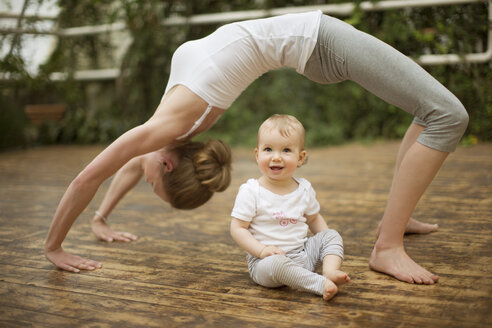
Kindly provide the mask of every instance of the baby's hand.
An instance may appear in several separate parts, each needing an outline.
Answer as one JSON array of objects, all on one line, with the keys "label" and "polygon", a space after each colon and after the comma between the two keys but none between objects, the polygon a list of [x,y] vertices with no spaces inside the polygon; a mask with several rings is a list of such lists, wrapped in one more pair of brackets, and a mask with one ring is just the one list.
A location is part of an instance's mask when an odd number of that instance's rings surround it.
[{"label": "baby's hand", "polygon": [[274,255],[281,255],[285,256],[286,254],[284,251],[276,246],[271,245],[263,248],[260,254],[260,258],[262,259],[269,256]]}]

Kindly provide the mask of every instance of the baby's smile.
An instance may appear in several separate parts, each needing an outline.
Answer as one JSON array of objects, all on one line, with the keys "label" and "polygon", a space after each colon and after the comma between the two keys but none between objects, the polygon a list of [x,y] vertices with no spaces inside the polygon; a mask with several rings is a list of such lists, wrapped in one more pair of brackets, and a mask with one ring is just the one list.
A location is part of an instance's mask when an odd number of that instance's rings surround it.
[{"label": "baby's smile", "polygon": [[282,166],[274,165],[275,166],[270,166],[270,169],[273,171],[279,171],[283,169],[283,168]]}]

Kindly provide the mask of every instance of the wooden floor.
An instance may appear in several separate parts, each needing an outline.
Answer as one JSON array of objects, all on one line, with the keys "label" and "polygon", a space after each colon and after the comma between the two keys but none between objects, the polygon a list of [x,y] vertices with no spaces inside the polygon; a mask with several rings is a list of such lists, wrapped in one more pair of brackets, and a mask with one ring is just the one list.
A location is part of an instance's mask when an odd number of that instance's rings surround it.
[{"label": "wooden floor", "polygon": [[440,275],[440,282],[432,287],[401,283],[385,275],[369,271],[367,263],[375,237],[376,227],[384,208],[398,146],[395,142],[369,145],[351,145],[310,151],[309,163],[298,172],[313,183],[329,226],[339,231],[344,238],[346,255],[344,267],[353,280],[330,302],[325,302],[318,296],[285,288],[268,289],[255,285],[248,276],[244,253],[235,245],[228,232],[229,215],[239,185],[248,178],[258,176],[250,150],[236,150],[232,186],[226,192],[216,195],[210,203],[194,211],[172,210],[151,193],[150,186],[141,182],[109,217],[114,227],[137,234],[140,239],[130,244],[100,242],[91,234],[89,221],[109,184],[104,184],[92,203],[75,224],[64,244],[66,250],[103,262],[102,270],[74,274],[56,270],[43,256],[43,241],[58,201],[70,181],[102,147],[61,146],[0,153],[0,327],[34,326],[39,327],[287,327],[492,327],[492,144],[461,148],[449,158],[417,208],[415,217],[440,224],[439,232],[428,235],[411,235],[406,237],[407,252],[419,263]]}]

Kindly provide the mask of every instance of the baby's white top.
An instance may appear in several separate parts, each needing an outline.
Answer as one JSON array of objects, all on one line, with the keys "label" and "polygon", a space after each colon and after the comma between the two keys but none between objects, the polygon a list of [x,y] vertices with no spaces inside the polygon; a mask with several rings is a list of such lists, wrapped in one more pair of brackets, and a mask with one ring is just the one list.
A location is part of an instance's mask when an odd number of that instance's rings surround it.
[{"label": "baby's white top", "polygon": [[308,226],[306,222],[306,215],[314,215],[320,211],[320,205],[316,198],[316,194],[310,183],[306,179],[300,178],[295,178],[299,185],[295,191],[285,195],[278,195],[261,186],[257,179],[250,179],[240,187],[231,215],[233,217],[241,220],[250,222],[249,230],[255,239],[256,239],[264,245],[274,245],[282,249],[286,252],[302,247],[307,240]]},{"label": "baby's white top", "polygon": [[201,39],[187,42],[180,46],[173,55],[169,80],[164,95],[175,86],[179,84],[184,85],[207,102],[210,106],[227,109],[249,84],[267,71],[285,66],[293,68],[302,75],[306,64],[316,44],[322,11],[315,11],[305,13],[284,15],[270,18],[251,20],[224,25],[208,36]]}]

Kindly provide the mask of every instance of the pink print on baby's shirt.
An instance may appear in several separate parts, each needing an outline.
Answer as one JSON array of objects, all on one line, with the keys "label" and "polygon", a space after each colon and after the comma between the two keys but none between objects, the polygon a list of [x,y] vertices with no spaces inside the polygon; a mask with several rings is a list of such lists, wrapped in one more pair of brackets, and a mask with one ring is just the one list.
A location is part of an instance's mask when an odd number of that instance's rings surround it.
[{"label": "pink print on baby's shirt", "polygon": [[275,218],[279,223],[279,225],[284,227],[289,225],[290,224],[297,224],[298,220],[294,218],[287,218],[284,212],[282,211],[278,211],[280,212],[274,212],[273,215]]}]

